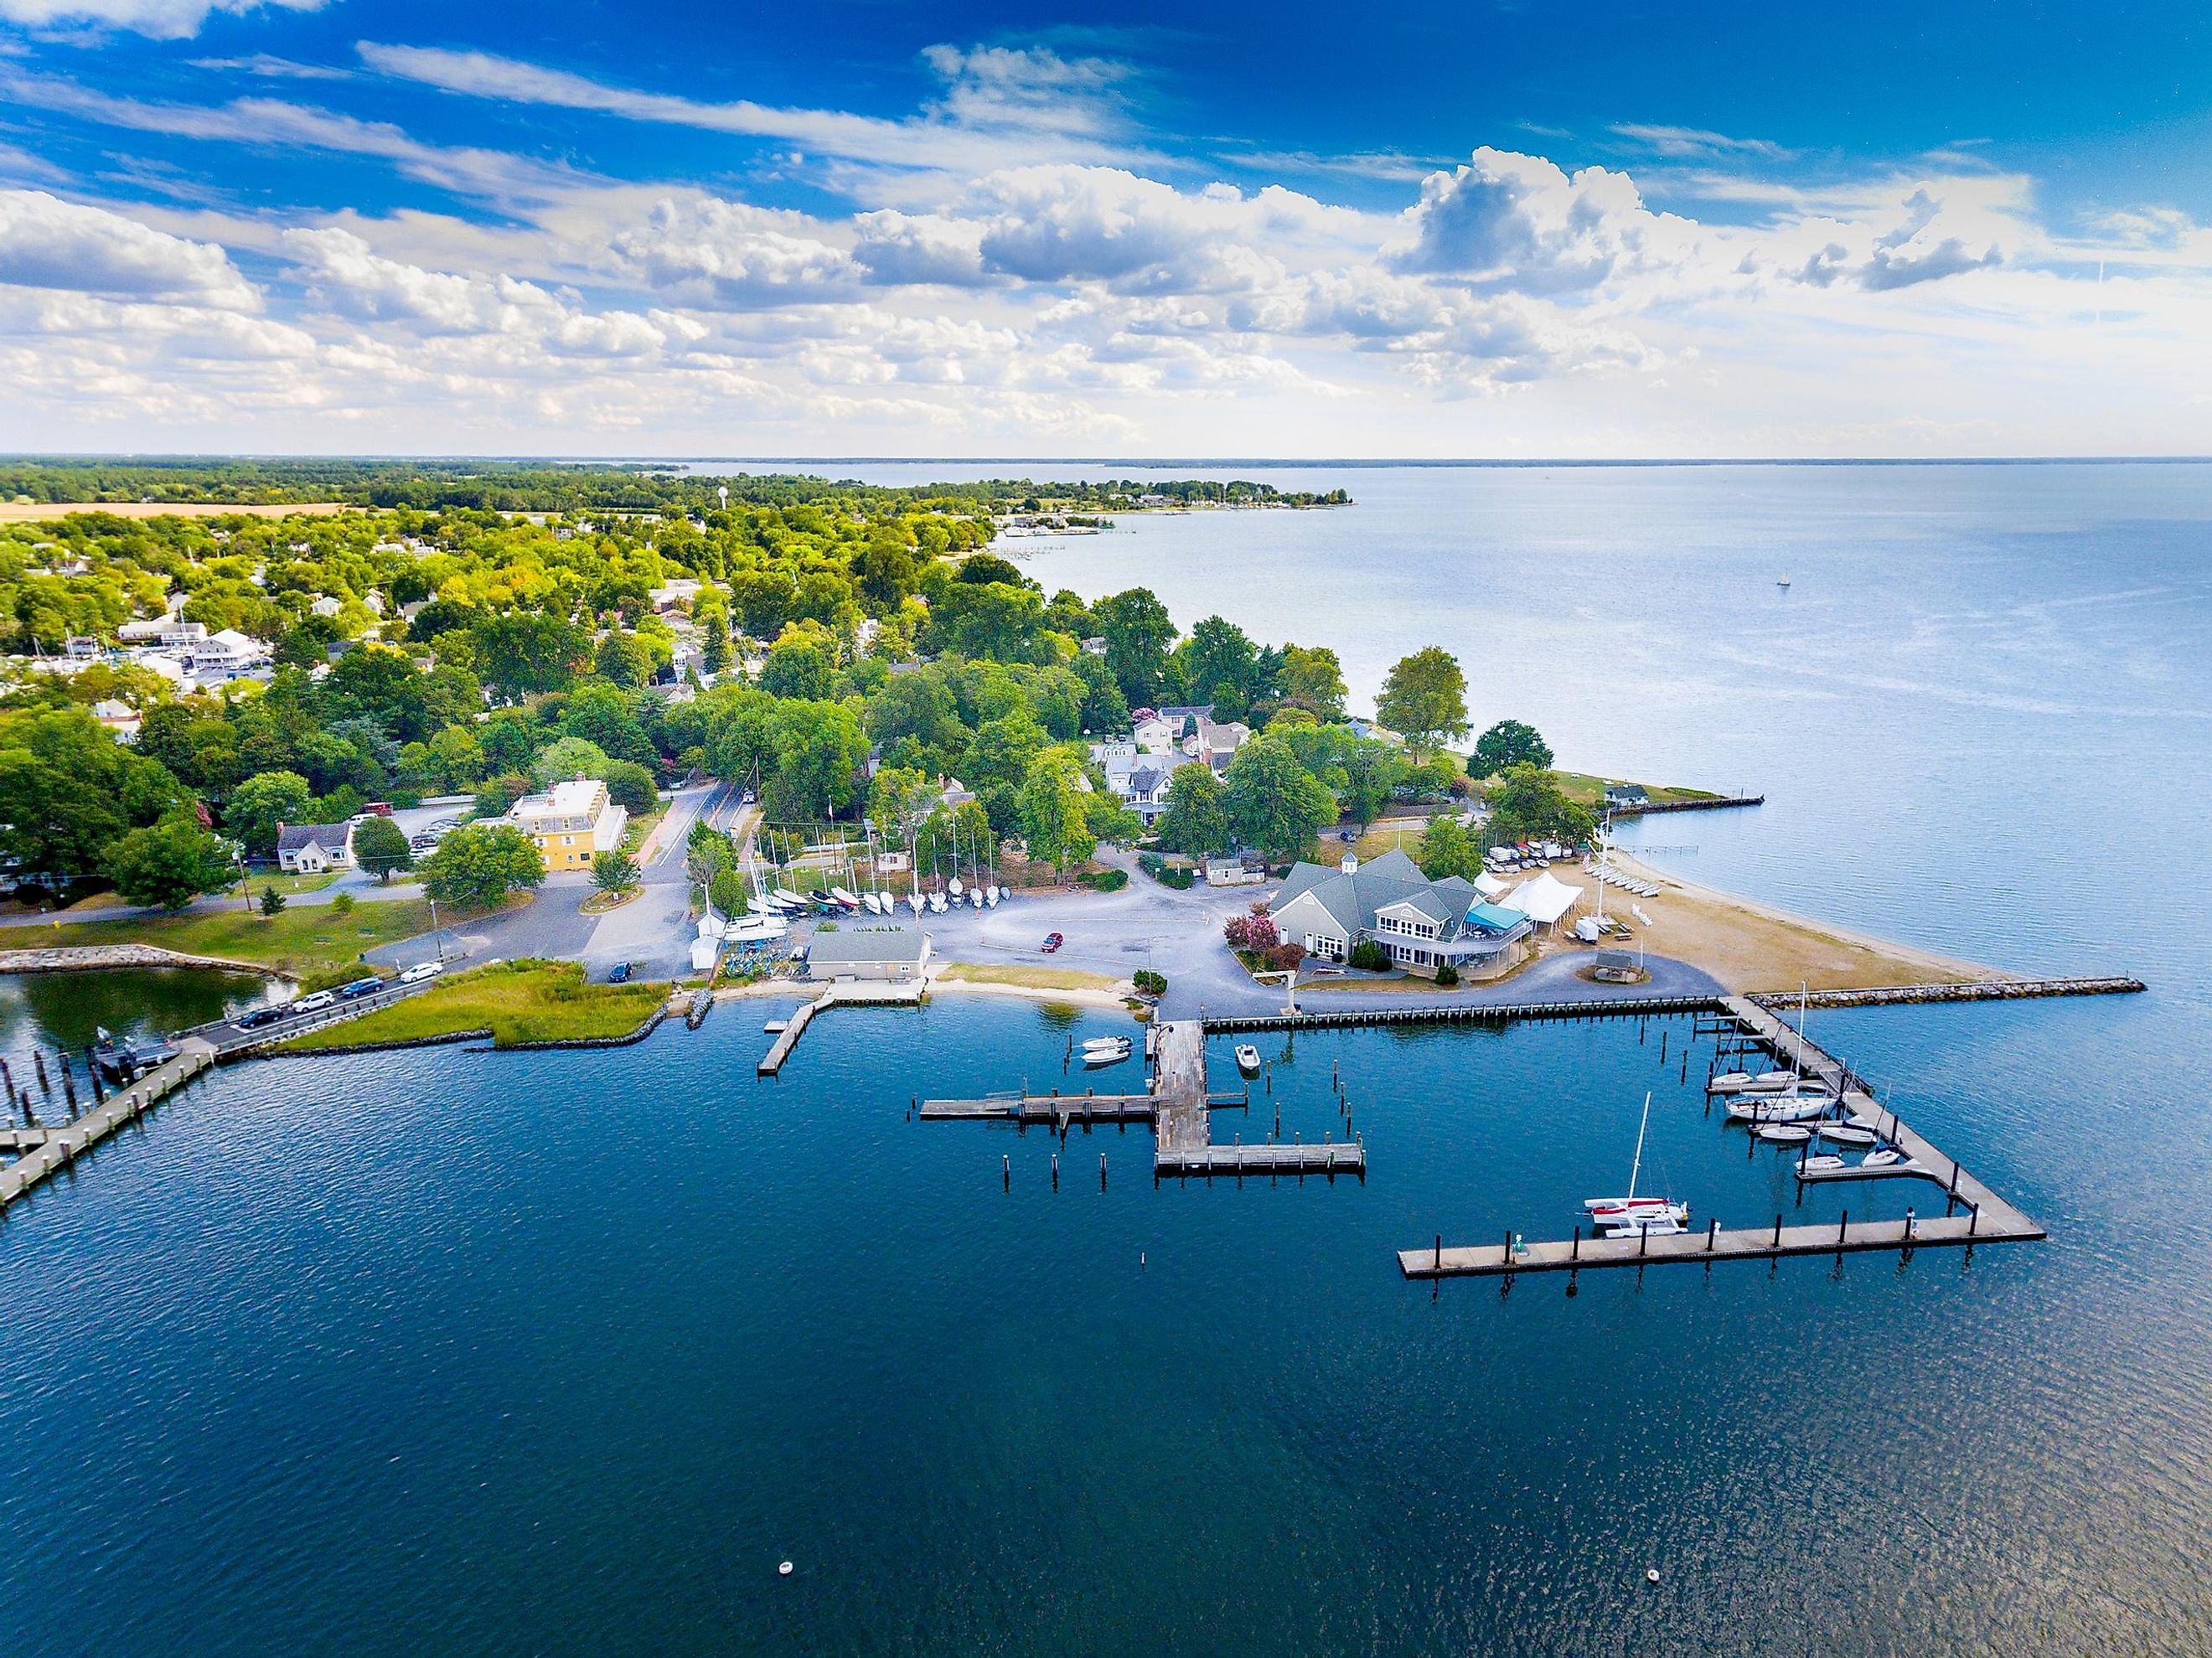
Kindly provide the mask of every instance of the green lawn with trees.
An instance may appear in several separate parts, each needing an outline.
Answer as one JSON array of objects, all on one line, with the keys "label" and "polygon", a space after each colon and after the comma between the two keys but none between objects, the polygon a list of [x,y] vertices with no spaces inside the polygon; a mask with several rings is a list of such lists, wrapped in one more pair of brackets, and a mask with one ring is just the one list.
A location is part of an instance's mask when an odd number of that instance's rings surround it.
[{"label": "green lawn with trees", "polygon": [[522,961],[447,974],[429,988],[351,1021],[343,1022],[284,1042],[278,1051],[307,1051],[361,1043],[415,1041],[489,1029],[495,1046],[562,1040],[604,1040],[627,1035],[648,1018],[668,993],[666,986],[640,981],[617,985],[589,983],[580,964],[567,962]]}]

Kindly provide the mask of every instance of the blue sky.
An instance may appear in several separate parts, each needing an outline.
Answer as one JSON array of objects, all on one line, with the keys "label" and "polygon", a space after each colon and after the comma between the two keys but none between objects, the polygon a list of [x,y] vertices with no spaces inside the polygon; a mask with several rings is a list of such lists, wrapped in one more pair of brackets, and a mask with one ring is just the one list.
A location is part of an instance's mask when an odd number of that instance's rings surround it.
[{"label": "blue sky", "polygon": [[1895,455],[2212,452],[2212,120],[2209,32],[2180,7],[1407,5],[1370,19],[1339,5],[911,8],[887,3],[729,9],[555,1],[530,9],[351,0],[210,7],[206,0],[0,0],[0,358],[10,371],[0,444],[15,448],[684,454]]}]

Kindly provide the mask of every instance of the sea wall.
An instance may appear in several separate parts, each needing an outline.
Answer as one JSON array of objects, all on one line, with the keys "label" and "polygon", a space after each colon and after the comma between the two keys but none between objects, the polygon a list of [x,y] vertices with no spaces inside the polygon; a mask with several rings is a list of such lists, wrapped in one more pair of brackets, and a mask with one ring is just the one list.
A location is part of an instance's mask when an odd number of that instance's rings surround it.
[{"label": "sea wall", "polygon": [[155,946],[132,944],[9,950],[0,950],[0,974],[22,974],[138,968],[208,967],[273,978],[284,977],[259,964],[232,959],[184,954]]}]

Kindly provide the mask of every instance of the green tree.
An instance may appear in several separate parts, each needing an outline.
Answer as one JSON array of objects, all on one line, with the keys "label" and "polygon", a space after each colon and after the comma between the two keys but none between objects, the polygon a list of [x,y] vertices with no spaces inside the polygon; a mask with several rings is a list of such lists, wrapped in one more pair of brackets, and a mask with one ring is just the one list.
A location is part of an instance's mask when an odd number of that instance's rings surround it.
[{"label": "green tree", "polygon": [[1484,871],[1483,836],[1453,817],[1441,817],[1431,819],[1414,851],[1414,861],[1432,881],[1455,877],[1471,881]]},{"label": "green tree", "polygon": [[1504,720],[1492,726],[1477,739],[1468,762],[1468,774],[1478,778],[1491,778],[1513,765],[1527,764],[1547,770],[1553,763],[1553,751],[1533,727],[1518,720]]},{"label": "green tree", "polygon": [[779,698],[815,700],[828,697],[836,677],[836,664],[828,653],[813,641],[801,636],[781,640],[769,651],[760,676],[761,689]]},{"label": "green tree", "polygon": [[1488,829],[1493,844],[1550,837],[1580,844],[1593,838],[1596,825],[1589,810],[1565,796],[1555,774],[1529,764],[1510,766],[1491,783],[1486,796],[1492,815]]},{"label": "green tree", "polygon": [[1278,692],[1284,701],[1308,709],[1319,721],[1330,722],[1343,720],[1347,693],[1337,653],[1329,648],[1285,645],[1278,677]]},{"label": "green tree", "polygon": [[175,778],[164,766],[122,747],[82,709],[0,711],[0,855],[21,875],[74,879],[95,873],[107,845],[129,829],[155,823],[183,795]]},{"label": "green tree", "polygon": [[1106,660],[1127,702],[1133,707],[1151,701],[1158,693],[1176,630],[1164,604],[1147,589],[1135,588],[1109,597],[1093,606],[1093,616],[1108,644]]},{"label": "green tree", "polygon": [[1202,857],[1225,849],[1232,838],[1224,807],[1224,789],[1206,763],[1195,762],[1177,767],[1169,783],[1169,808],[1158,823],[1158,836],[1163,849]]},{"label": "green tree", "polygon": [[[1176,653],[1182,658],[1186,682],[1194,688],[1205,687],[1210,693],[1226,684],[1231,700],[1241,710],[1261,688],[1256,683],[1257,647],[1243,630],[1217,615],[1209,616],[1197,623]],[[1241,717],[1235,714],[1224,715],[1217,708],[1216,720]]]},{"label": "green tree", "polygon": [[1322,826],[1336,818],[1337,806],[1328,789],[1301,765],[1289,744],[1279,736],[1264,734],[1247,741],[1239,750],[1224,778],[1224,810],[1230,828],[1243,844],[1260,848],[1271,862],[1284,862],[1306,851]]},{"label": "green tree", "polygon": [[592,654],[591,635],[563,617],[534,612],[515,611],[479,619],[471,629],[483,683],[512,697],[564,689]]},{"label": "green tree", "polygon": [[264,917],[272,918],[281,913],[287,907],[287,901],[283,894],[271,884],[264,884],[258,900],[260,912]]},{"label": "green tree", "polygon": [[1017,786],[1026,779],[1036,757],[1048,744],[1048,733],[1024,708],[996,719],[984,721],[978,728],[962,760],[963,781],[980,793],[984,787],[995,782]]},{"label": "green tree", "polygon": [[127,830],[106,848],[104,868],[121,895],[131,902],[179,912],[200,895],[226,890],[238,877],[233,846],[204,829],[194,811],[185,806],[172,812],[152,826]]},{"label": "green tree", "polygon": [[393,871],[413,868],[413,854],[407,837],[390,818],[372,815],[356,826],[353,837],[354,856],[359,866],[377,877],[380,883],[387,882]]},{"label": "green tree", "polygon": [[859,775],[867,759],[868,740],[853,708],[839,702],[791,701],[776,704],[769,726],[775,773],[765,784],[763,802],[771,818],[788,823],[835,815],[858,797]]},{"label": "green tree", "polygon": [[634,635],[618,630],[611,631],[599,641],[594,654],[594,669],[601,677],[619,687],[635,689],[643,686],[652,674],[653,656],[648,647]]},{"label": "green tree", "polygon": [[1031,856],[1050,859],[1057,873],[1088,858],[1097,844],[1087,816],[1090,795],[1079,786],[1080,767],[1064,752],[1048,751],[1037,756],[1018,789],[1018,805],[1020,820]]},{"label": "green tree", "polygon": [[623,892],[638,884],[641,872],[635,858],[618,848],[595,852],[592,866],[592,878],[594,887],[604,893],[613,894]]},{"label": "green tree", "polygon": [[635,817],[652,811],[658,804],[658,789],[654,778],[646,768],[628,761],[616,760],[608,762],[602,774],[611,800]]},{"label": "green tree", "polygon": [[541,789],[574,777],[602,778],[611,765],[609,756],[594,743],[580,737],[562,737],[546,747],[531,768],[532,780]]},{"label": "green tree", "polygon": [[249,855],[264,857],[274,854],[279,823],[297,824],[308,822],[313,793],[307,779],[293,771],[278,770],[261,773],[240,782],[232,793],[223,814],[225,828],[243,844]]},{"label": "green tree", "polygon": [[1376,706],[1380,721],[1401,735],[1419,756],[1448,740],[1463,735],[1468,728],[1464,675],[1455,658],[1441,647],[1431,646],[1403,658],[1391,669]]},{"label": "green tree", "polygon": [[424,865],[425,888],[429,896],[444,904],[489,909],[514,890],[535,888],[544,879],[544,866],[534,841],[518,827],[502,823],[465,824],[447,835]]},{"label": "green tree", "polygon": [[1377,739],[1354,739],[1348,744],[1338,762],[1346,780],[1340,796],[1343,811],[1364,829],[1383,809],[1407,769],[1403,753],[1395,744]]}]

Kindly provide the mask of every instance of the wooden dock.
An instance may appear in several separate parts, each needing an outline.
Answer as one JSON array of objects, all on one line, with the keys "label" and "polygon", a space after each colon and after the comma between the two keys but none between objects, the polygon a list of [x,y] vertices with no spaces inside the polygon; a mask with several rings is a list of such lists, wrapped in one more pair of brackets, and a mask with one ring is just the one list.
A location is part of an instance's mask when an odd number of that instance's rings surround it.
[{"label": "wooden dock", "polygon": [[88,1112],[67,1123],[9,1131],[21,1156],[0,1170],[0,1211],[17,1199],[125,1126],[137,1120],[167,1095],[216,1063],[215,1045],[196,1036],[183,1039],[180,1054],[109,1096]]},{"label": "wooden dock", "polygon": [[1407,1278],[1480,1276],[1728,1259],[1739,1260],[2044,1239],[2045,1230],[1866,1092],[1855,1075],[1757,1000],[1747,997],[1723,998],[1719,1007],[1743,1038],[1770,1053],[1777,1063],[1832,1086],[1849,1114],[1870,1124],[1911,1161],[1875,1170],[1848,1163],[1839,1170],[1807,1170],[1799,1177],[1808,1184],[1875,1179],[1912,1178],[1931,1182],[1943,1193],[1945,1214],[1912,1220],[1881,1221],[1789,1226],[1778,1216],[1772,1227],[1723,1230],[1711,1223],[1705,1231],[1671,1236],[1549,1240],[1512,1248],[1507,1243],[1445,1247],[1440,1236],[1428,1248],[1400,1251],[1400,1270]]},{"label": "wooden dock", "polygon": [[1013,1091],[978,1099],[933,1099],[917,1102],[917,1114],[924,1121],[964,1121],[1042,1126],[1063,1137],[1073,1127],[1103,1124],[1149,1123],[1155,1133],[1154,1177],[1365,1175],[1364,1149],[1358,1141],[1215,1145],[1210,1120],[1214,1110],[1249,1108],[1250,1091],[1209,1092],[1206,1083],[1206,1026],[1197,1021],[1174,1021],[1147,1026],[1145,1049],[1154,1065],[1150,1090],[1146,1094],[1032,1094]]},{"label": "wooden dock", "polygon": [[795,1011],[757,1066],[757,1076],[775,1077],[816,1014],[835,1005],[919,1005],[927,986],[921,979],[905,983],[852,980],[833,982]]},{"label": "wooden dock", "polygon": [[1206,1017],[1202,1024],[1210,1035],[1412,1023],[1462,1023],[1503,1024],[1517,1022],[1713,1014],[1725,1005],[1719,996],[1625,996],[1540,1002],[1449,1005],[1363,1011],[1313,1011]]},{"label": "wooden dock", "polygon": [[2031,1224],[2011,1226],[1971,1212],[1963,1215],[1924,1218],[1910,1224],[1901,1219],[1720,1230],[1714,1228],[1674,1236],[1553,1240],[1526,1243],[1516,1252],[1503,1240],[1497,1243],[1400,1250],[1401,1274],[1413,1279],[1694,1263],[1725,1260],[1766,1259],[2038,1240],[2046,1235]]}]

